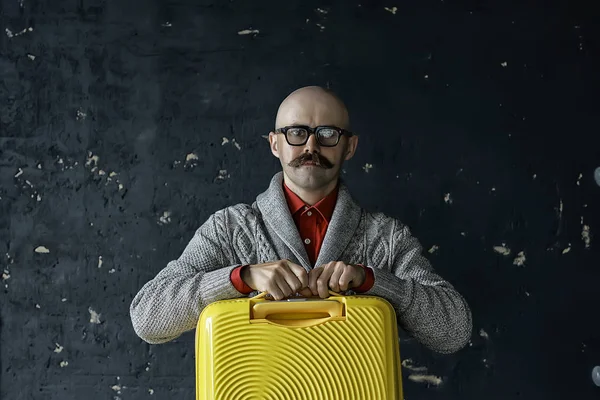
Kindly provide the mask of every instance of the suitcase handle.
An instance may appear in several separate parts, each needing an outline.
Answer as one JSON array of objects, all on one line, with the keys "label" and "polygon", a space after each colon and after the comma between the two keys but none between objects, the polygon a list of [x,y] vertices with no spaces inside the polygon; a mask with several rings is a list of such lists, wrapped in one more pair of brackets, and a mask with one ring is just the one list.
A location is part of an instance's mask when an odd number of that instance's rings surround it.
[{"label": "suitcase handle", "polygon": [[306,327],[315,326],[330,321],[338,321],[346,319],[345,306],[345,299],[342,297],[303,301],[267,301],[251,302],[250,313],[250,323],[268,323],[285,327]]},{"label": "suitcase handle", "polygon": [[[264,298],[267,294],[268,296],[268,292],[264,291],[253,297],[250,299],[257,299]],[[343,296],[339,293],[335,292],[331,290],[328,290],[329,294],[333,296]],[[300,298],[302,298],[301,296]]]}]

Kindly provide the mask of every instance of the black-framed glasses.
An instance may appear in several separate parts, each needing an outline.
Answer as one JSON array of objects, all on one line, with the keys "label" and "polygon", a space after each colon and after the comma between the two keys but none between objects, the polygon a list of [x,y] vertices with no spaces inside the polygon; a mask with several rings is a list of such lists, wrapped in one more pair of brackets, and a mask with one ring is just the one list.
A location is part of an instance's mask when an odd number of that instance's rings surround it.
[{"label": "black-framed glasses", "polygon": [[333,147],[337,145],[342,135],[345,135],[350,137],[354,135],[353,133],[347,130],[333,126],[318,126],[314,128],[302,125],[296,125],[292,126],[287,126],[275,130],[276,133],[284,134],[289,145],[294,146],[300,146],[306,143],[311,134],[315,134],[318,142],[321,146],[329,147]]}]

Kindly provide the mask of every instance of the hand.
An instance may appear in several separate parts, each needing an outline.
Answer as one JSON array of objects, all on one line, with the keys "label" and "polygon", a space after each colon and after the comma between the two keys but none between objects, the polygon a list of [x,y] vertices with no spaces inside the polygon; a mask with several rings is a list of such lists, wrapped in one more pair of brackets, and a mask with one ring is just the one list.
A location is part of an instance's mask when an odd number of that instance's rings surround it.
[{"label": "hand", "polygon": [[342,292],[355,287],[359,287],[364,282],[366,275],[363,267],[352,264],[346,264],[340,261],[335,261],[317,267],[309,271],[309,279],[308,288],[300,291],[303,296],[317,295],[322,298],[329,297],[329,290],[336,292]]},{"label": "hand", "polygon": [[265,291],[269,294],[276,300],[280,300],[308,287],[308,273],[303,267],[288,260],[278,260],[278,261],[263,263],[264,264],[249,265],[241,270],[241,278],[248,286],[254,290]]}]

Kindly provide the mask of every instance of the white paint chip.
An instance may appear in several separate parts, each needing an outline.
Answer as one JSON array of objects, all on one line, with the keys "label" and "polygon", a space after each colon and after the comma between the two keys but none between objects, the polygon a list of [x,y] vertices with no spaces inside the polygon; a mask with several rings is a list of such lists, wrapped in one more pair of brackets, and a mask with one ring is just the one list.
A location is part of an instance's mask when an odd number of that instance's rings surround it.
[{"label": "white paint chip", "polygon": [[413,365],[413,363],[412,359],[408,358],[409,359],[404,359],[401,364],[403,368],[405,368],[412,371],[419,372],[426,372],[427,368],[423,366],[418,367]]},{"label": "white paint chip", "polygon": [[171,217],[170,219],[171,214],[171,211],[164,211],[162,216],[159,219],[159,224],[167,224],[171,222]]},{"label": "white paint chip", "polygon": [[453,202],[452,198],[451,200],[451,195],[450,193],[446,193],[444,196],[444,201],[448,204],[452,204]]},{"label": "white paint chip", "polygon": [[259,30],[255,29],[247,29],[239,31],[238,30],[238,35],[242,35],[257,34],[259,33]]},{"label": "white paint chip", "polygon": [[576,182],[577,185],[580,186],[580,181],[582,178],[584,176],[580,173]]},{"label": "white paint chip", "polygon": [[100,268],[102,267],[103,261],[102,256],[99,256],[98,259],[98,263],[97,267]]},{"label": "white paint chip", "polygon": [[12,276],[10,275],[8,270],[3,270],[2,276],[2,280],[4,281],[9,279]]},{"label": "white paint chip", "polygon": [[582,239],[584,242],[585,248],[589,248],[590,246],[591,239],[590,236],[590,227],[587,225],[583,225],[583,229],[581,235]]},{"label": "white paint chip", "polygon": [[49,249],[44,246],[38,246],[34,251],[37,253],[49,253],[50,251]]},{"label": "white paint chip", "polygon": [[88,310],[90,314],[90,323],[99,324],[101,323],[100,318],[100,314],[99,314],[90,307]]},{"label": "white paint chip", "polygon": [[511,250],[508,248],[504,246],[504,244],[501,246],[494,246],[493,249],[496,253],[503,254],[501,255],[507,256],[511,254]]},{"label": "white paint chip", "polygon": [[186,162],[189,162],[193,160],[198,160],[198,156],[194,153],[190,153],[186,155]]},{"label": "white paint chip", "polygon": [[[97,166],[98,164],[99,158],[97,155],[93,155],[93,153],[92,152],[88,152],[88,158],[86,161],[86,166],[90,166],[93,162],[94,166]],[[62,159],[59,159],[58,163],[61,164],[63,163]]]},{"label": "white paint chip", "polygon": [[163,27],[172,27],[172,24],[168,21],[162,24],[160,25]]},{"label": "white paint chip", "polygon": [[87,114],[80,109],[79,108],[76,112],[76,118],[78,121],[81,120],[85,120],[85,119],[87,116]]},{"label": "white paint chip", "polygon": [[56,348],[53,351],[56,353],[61,353],[63,351],[64,347],[57,343],[55,343]]},{"label": "white paint chip", "polygon": [[66,302],[67,300],[67,298],[62,298],[61,300],[62,302]]},{"label": "white paint chip", "polygon": [[526,258],[524,251],[522,251],[518,253],[516,258],[514,259],[513,264],[518,266],[522,266],[525,264]]},{"label": "white paint chip", "polygon": [[222,144],[222,146],[228,143],[229,143],[229,139],[227,137],[223,137],[222,140],[221,146]]},{"label": "white paint chip", "polygon": [[410,374],[408,377],[409,380],[419,383],[426,383],[438,386],[442,383],[442,379],[440,377],[432,375],[431,375]]},{"label": "white paint chip", "polygon": [[38,304],[37,304],[34,306],[38,309],[41,309],[41,306]]},{"label": "white paint chip", "polygon": [[61,361],[60,363],[60,367],[63,368],[69,365],[68,362],[69,361]]},{"label": "white paint chip", "polygon": [[434,245],[427,251],[431,254],[432,254],[438,250],[440,246]]},{"label": "white paint chip", "polygon": [[489,336],[487,332],[483,329],[480,329],[479,334],[481,337],[487,340],[489,340]]},{"label": "white paint chip", "polygon": [[13,176],[16,178],[23,174],[23,170],[20,168],[18,168],[18,172]]},{"label": "white paint chip", "polygon": [[505,61],[506,62],[502,62],[501,65],[503,67],[507,67],[507,62]]},{"label": "white paint chip", "polygon": [[117,271],[113,268],[107,272],[110,274],[116,273],[114,272]]},{"label": "white paint chip", "polygon": [[228,174],[226,169],[222,169],[224,170],[219,170],[217,177],[216,176],[215,181],[222,181],[227,179],[230,178],[230,174]]},{"label": "white paint chip", "polygon": [[363,171],[364,169],[366,173],[369,173],[369,170],[373,168],[373,165],[369,163],[367,163],[362,167],[363,169]]},{"label": "white paint chip", "polygon": [[148,391],[150,395],[153,395],[154,394],[154,390],[151,388],[149,388]]},{"label": "white paint chip", "polygon": [[562,253],[562,254],[566,254],[571,251],[571,244],[569,243],[568,247],[563,250]]},{"label": "white paint chip", "polygon": [[32,55],[33,54],[29,54],[27,55],[29,59],[33,61],[34,59],[35,61],[36,56]]},{"label": "white paint chip", "polygon": [[317,8],[316,11],[320,13],[325,15],[326,13],[327,15],[328,11],[320,8]]},{"label": "white paint chip", "polygon": [[397,7],[393,7],[389,8],[390,7],[384,7],[385,10],[395,15],[397,11]]}]

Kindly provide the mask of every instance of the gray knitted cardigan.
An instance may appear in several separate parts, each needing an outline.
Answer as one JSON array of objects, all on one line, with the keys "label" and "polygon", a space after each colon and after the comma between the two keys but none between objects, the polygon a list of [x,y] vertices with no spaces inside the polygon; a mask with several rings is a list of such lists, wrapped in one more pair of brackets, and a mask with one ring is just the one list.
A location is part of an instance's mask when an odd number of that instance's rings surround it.
[{"label": "gray knitted cardigan", "polygon": [[[144,285],[134,298],[130,306],[130,314],[136,334],[148,343],[155,344],[167,342],[196,327],[201,312],[205,306],[217,300],[246,297],[235,289],[230,280],[230,273],[235,267],[246,264],[255,264],[287,258],[308,270],[313,269],[285,199],[282,186],[283,172],[273,175],[269,188],[259,195],[253,205],[239,204],[216,211],[199,227],[179,258],[170,262],[151,280]],[[336,261],[366,265],[374,270],[375,282],[371,290],[362,294],[382,297],[393,305],[401,328],[428,348],[441,353],[451,353],[463,348],[470,338],[472,329],[471,311],[462,296],[450,284],[435,273],[429,262],[423,255],[420,243],[400,221],[380,213],[368,213],[354,202],[345,184],[341,179],[336,205],[315,265]]]}]

